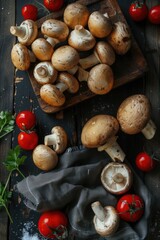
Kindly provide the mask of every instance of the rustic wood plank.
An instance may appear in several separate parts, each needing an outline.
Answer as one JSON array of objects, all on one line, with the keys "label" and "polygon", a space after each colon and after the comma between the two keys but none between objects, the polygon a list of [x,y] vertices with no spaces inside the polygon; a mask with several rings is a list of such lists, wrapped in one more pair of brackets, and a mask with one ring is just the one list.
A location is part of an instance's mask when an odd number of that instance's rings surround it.
[{"label": "rustic wood plank", "polygon": [[[11,0],[1,0],[0,3],[0,32],[1,30],[0,39],[0,47],[1,51],[0,56],[0,63],[1,61],[0,68],[0,103],[0,111],[5,111],[6,110],[12,113],[13,111],[13,104],[14,84],[14,69],[10,59],[8,56],[10,56],[10,51],[12,46],[15,41],[15,38],[11,38],[9,33],[9,29],[10,25],[14,23],[15,17],[15,1]],[[5,182],[6,178],[7,178],[8,174],[2,163],[6,156],[8,151],[11,147],[11,134],[8,135],[0,140],[0,181]],[[0,213],[0,239],[2,240],[6,240],[8,232],[7,233],[8,227],[8,219],[7,215],[3,209]]]},{"label": "rustic wood plank", "polygon": [[[114,88],[118,87],[127,83],[143,75],[147,68],[147,64],[133,36],[131,50],[124,56],[116,56],[116,62],[112,67],[115,74],[115,79]],[[33,69],[35,65],[31,65],[33,66],[28,70],[32,86],[36,95],[41,108],[44,112],[48,113],[52,113],[60,111],[92,97],[96,95],[91,92],[85,84],[81,84],[80,90],[76,94],[72,95],[65,92],[66,100],[64,105],[60,107],[54,107],[47,104],[41,99],[39,94],[40,90],[40,86],[34,78],[33,73]],[[126,22],[120,8],[119,7],[116,0],[112,1],[100,0],[102,1],[88,1],[80,0],[79,2],[87,5],[90,12],[97,10],[101,11],[103,13],[107,12],[111,18],[113,22],[119,21],[120,20]],[[59,11],[61,12],[51,14],[37,21],[40,28],[42,23],[45,19],[54,18],[60,18],[63,14],[63,10]]]}]

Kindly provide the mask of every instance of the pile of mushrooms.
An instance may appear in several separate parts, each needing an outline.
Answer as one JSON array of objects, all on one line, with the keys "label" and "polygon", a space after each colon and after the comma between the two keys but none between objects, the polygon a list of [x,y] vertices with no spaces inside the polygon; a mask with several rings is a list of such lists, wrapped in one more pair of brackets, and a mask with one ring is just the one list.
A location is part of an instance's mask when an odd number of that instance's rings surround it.
[{"label": "pile of mushrooms", "polygon": [[[12,61],[15,67],[20,70],[28,70],[32,62],[36,62],[33,71],[33,76],[39,85],[40,91],[40,96],[43,101],[49,105],[56,107],[61,106],[65,103],[66,99],[64,91],[68,90],[69,94],[74,94],[78,92],[82,81],[86,81],[88,86],[89,90],[96,94],[106,94],[113,88],[114,80],[114,74],[111,67],[114,63],[116,59],[116,54],[125,55],[131,47],[131,40],[130,33],[126,24],[122,22],[112,23],[107,14],[103,14],[99,11],[95,11],[90,13],[86,6],[76,2],[68,5],[65,9],[63,15],[63,20],[51,19],[44,20],[38,33],[38,28],[37,23],[31,20],[26,20],[21,23],[20,26],[11,26],[10,31],[12,35],[17,36],[18,43],[14,45],[11,54]],[[84,51],[88,56],[82,58]]]}]

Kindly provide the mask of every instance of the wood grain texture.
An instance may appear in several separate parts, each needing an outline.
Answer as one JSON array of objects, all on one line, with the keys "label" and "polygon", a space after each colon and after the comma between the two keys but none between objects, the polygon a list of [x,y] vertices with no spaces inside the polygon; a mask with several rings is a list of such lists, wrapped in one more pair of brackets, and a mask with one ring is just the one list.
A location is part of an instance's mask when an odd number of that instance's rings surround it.
[{"label": "wood grain texture", "polygon": [[[133,36],[132,37],[132,46],[129,52],[123,56],[116,56],[116,60],[115,64],[113,64],[112,68],[115,75],[115,82],[113,88],[116,88],[127,83],[132,81],[137,78],[141,76],[146,72],[147,68],[147,64],[143,55]],[[77,93],[73,95],[66,93],[64,93],[66,97],[66,101],[64,105],[60,107],[54,107],[47,104],[41,99],[39,94],[40,90],[40,85],[36,81],[33,75],[33,70],[35,65],[33,65],[28,71],[32,86],[34,91],[36,95],[40,106],[44,112],[49,113],[53,113],[67,108],[85,100],[95,96],[95,94],[91,92],[88,88],[86,83],[81,85],[80,89]],[[104,0],[98,1],[93,0],[89,1],[80,0],[79,2],[86,5],[91,12],[98,10],[103,13],[107,12],[111,19],[113,23],[119,21],[127,22],[126,21],[116,0],[108,1]],[[59,11],[61,12],[51,14],[37,21],[39,28],[44,21],[45,20],[51,18],[60,18],[63,14],[63,10]]]}]

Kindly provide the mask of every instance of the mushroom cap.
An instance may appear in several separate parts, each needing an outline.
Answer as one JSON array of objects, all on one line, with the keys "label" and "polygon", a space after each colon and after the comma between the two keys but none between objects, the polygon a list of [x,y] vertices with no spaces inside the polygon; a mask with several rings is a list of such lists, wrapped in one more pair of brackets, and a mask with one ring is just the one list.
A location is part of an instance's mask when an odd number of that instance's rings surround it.
[{"label": "mushroom cap", "polygon": [[93,219],[94,226],[97,233],[102,236],[104,237],[109,236],[115,233],[117,230],[119,226],[119,216],[116,210],[113,206],[105,206],[104,208],[106,211],[106,219],[103,221],[99,220],[97,216],[95,215]]},{"label": "mushroom cap", "polygon": [[56,152],[54,151],[49,147],[42,144],[38,145],[33,151],[33,152],[32,156],[34,164],[40,169],[46,171],[53,170],[51,169],[55,168],[58,162],[58,158]]},{"label": "mushroom cap", "polygon": [[53,66],[51,63],[52,62],[45,61],[43,62],[41,62],[36,65],[33,71],[33,73],[34,77],[39,84],[43,85],[48,83],[52,83],[56,81],[57,76],[58,72],[57,71]]},{"label": "mushroom cap", "polygon": [[101,181],[105,189],[113,194],[120,195],[118,194],[123,194],[129,190],[132,185],[133,180],[132,173],[132,172],[128,165],[127,165],[123,163],[111,162],[104,167],[101,174]]},{"label": "mushroom cap", "polygon": [[92,34],[86,29],[81,25],[76,25],[74,30],[72,30],[69,36],[68,41],[69,45],[76,49],[80,51],[87,51],[91,49],[95,46],[96,42],[96,41]]},{"label": "mushroom cap", "polygon": [[82,25],[84,27],[87,25],[89,16],[90,14],[86,6],[79,3],[73,3],[69,4],[65,9],[64,12],[64,21],[72,30],[77,25]]},{"label": "mushroom cap", "polygon": [[56,126],[52,128],[51,133],[55,135],[56,137],[56,144],[53,145],[53,148],[56,153],[57,151],[57,154],[60,154],[64,152],[67,146],[67,143],[68,139],[66,131],[61,127],[60,126]]},{"label": "mushroom cap", "polygon": [[81,140],[83,145],[88,148],[96,148],[103,145],[113,136],[117,133],[119,129],[119,125],[117,119],[112,116],[108,115],[102,115],[104,114],[100,115],[97,115],[88,120],[84,126],[82,130],[81,136]]},{"label": "mushroom cap", "polygon": [[135,94],[125,99],[121,104],[118,109],[117,116],[117,118],[121,127],[122,131],[128,134],[136,134],[140,132],[146,125],[150,118],[151,111],[151,107],[149,99],[144,95],[140,94]]},{"label": "mushroom cap", "polygon": [[71,69],[78,64],[79,60],[79,55],[77,51],[73,48],[71,46],[65,45],[66,46],[62,46],[58,48],[57,48],[52,56],[52,57],[51,61],[54,67],[59,71],[66,71],[70,69]]},{"label": "mushroom cap", "polygon": [[112,65],[115,61],[115,52],[110,44],[104,41],[99,41],[96,45],[94,51],[95,56],[96,56],[99,61],[100,62],[108,65]]},{"label": "mushroom cap", "polygon": [[110,66],[109,66],[105,64],[97,64],[96,66],[92,67],[91,71],[90,69],[88,80],[87,79],[88,86],[91,91],[96,94],[100,94],[100,95],[108,93],[113,87],[114,79],[113,72]]},{"label": "mushroom cap", "polygon": [[76,93],[79,89],[79,83],[78,81],[73,75],[66,72],[61,72],[58,77],[58,82],[64,83],[66,86],[67,84],[68,90],[71,94],[72,93]]},{"label": "mushroom cap", "polygon": [[62,106],[65,102],[65,97],[63,93],[54,85],[50,84],[44,84],[40,89],[40,95],[41,99],[47,103],[48,104],[52,106],[57,106],[55,107]]},{"label": "mushroom cap", "polygon": [[109,43],[113,48],[117,54],[122,55],[126,54],[130,48],[131,46],[131,35],[129,29],[125,23],[121,22],[116,22],[118,23],[114,23],[112,32],[111,32],[107,38],[107,39]]},{"label": "mushroom cap", "polygon": [[94,12],[90,14],[88,21],[88,27],[93,36],[100,38],[102,38],[107,37],[110,33],[112,29],[112,25],[110,20],[108,19],[110,18],[105,17],[102,13],[98,11],[94,11]]},{"label": "mushroom cap", "polygon": [[36,22],[32,20],[28,19],[28,20],[23,21],[20,26],[20,27],[24,28],[26,32],[24,36],[25,37],[18,37],[18,41],[23,44],[27,46],[29,46],[36,38],[38,34],[38,27]]},{"label": "mushroom cap", "polygon": [[14,66],[18,69],[23,71],[24,70],[28,70],[30,66],[30,58],[29,51],[26,46],[25,46],[20,43],[18,43],[14,45],[11,51],[11,59]]},{"label": "mushroom cap", "polygon": [[63,22],[59,20],[55,19],[48,19],[43,22],[41,26],[41,30],[42,34],[43,34],[50,37],[58,39],[60,41],[65,41],[67,38],[69,33],[69,29],[67,25]]},{"label": "mushroom cap", "polygon": [[52,55],[54,51],[53,48],[49,42],[48,42],[43,38],[38,38],[32,43],[31,47],[33,52],[37,58],[38,59],[41,61],[47,61],[51,60]]}]

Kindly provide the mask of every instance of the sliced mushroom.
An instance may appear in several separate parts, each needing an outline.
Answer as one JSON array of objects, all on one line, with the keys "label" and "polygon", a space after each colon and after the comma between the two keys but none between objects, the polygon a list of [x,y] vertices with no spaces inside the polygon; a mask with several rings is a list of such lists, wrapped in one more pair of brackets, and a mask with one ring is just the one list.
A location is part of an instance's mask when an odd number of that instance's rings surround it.
[{"label": "sliced mushroom", "polygon": [[105,189],[113,194],[120,195],[118,194],[123,194],[129,190],[131,188],[133,180],[132,173],[132,172],[128,165],[121,163],[112,162],[108,164],[107,164],[102,171],[101,176],[101,181]]},{"label": "sliced mushroom", "polygon": [[108,93],[113,88],[114,78],[113,72],[110,66],[109,66],[105,64],[99,64],[95,66],[88,72],[79,67],[78,72],[78,79],[81,83],[81,81],[86,81],[88,85],[89,88],[93,93],[102,95]]},{"label": "sliced mushroom", "polygon": [[62,106],[65,102],[65,97],[63,93],[66,89],[67,90],[71,93],[76,93],[79,89],[79,83],[77,79],[72,75],[66,72],[61,72],[58,77],[57,83],[56,85],[48,84],[43,85],[40,90],[40,95],[43,100],[50,105],[55,106]]},{"label": "sliced mushroom", "polygon": [[91,13],[88,20],[88,27],[93,36],[97,37],[98,38],[102,38],[106,37],[111,33],[112,29],[112,24],[109,18],[110,17],[105,17],[107,16],[98,11],[95,11]]},{"label": "sliced mushroom", "polygon": [[91,207],[95,215],[93,219],[94,226],[96,231],[100,236],[105,237],[109,236],[115,233],[117,230],[119,226],[119,216],[116,210],[113,206],[107,206],[103,207],[99,201],[97,201],[93,203],[92,202]]},{"label": "sliced mushroom", "polygon": [[38,59],[41,61],[50,61],[53,53],[54,51],[53,47],[46,39],[42,38],[38,38],[32,43],[31,48],[33,52],[37,58]]},{"label": "sliced mushroom", "polygon": [[99,41],[96,45],[94,49],[94,53],[87,57],[83,58],[79,60],[79,63],[83,69],[86,69],[92,67],[97,64],[99,63],[103,63],[109,65],[109,66],[113,64],[115,61],[115,53],[113,49],[110,44],[104,41]]},{"label": "sliced mushroom", "polygon": [[14,66],[18,69],[23,71],[24,70],[28,70],[30,66],[31,61],[32,62],[35,62],[36,60],[36,58],[32,52],[24,45],[20,43],[18,43],[14,45],[11,51],[11,59]]},{"label": "sliced mushroom", "polygon": [[52,62],[45,61],[43,62],[41,62],[36,65],[33,71],[33,73],[34,77],[39,84],[43,85],[49,83],[54,83],[56,81],[58,73],[56,69],[55,69],[51,63]]},{"label": "sliced mushroom", "polygon": [[100,114],[102,115],[97,115],[88,120],[84,126],[82,130],[81,136],[81,140],[83,145],[88,148],[98,148],[99,151],[106,151],[113,161],[119,161],[123,162],[125,157],[124,153],[116,141],[117,139],[116,135],[119,129],[119,124],[116,118],[110,115]]},{"label": "sliced mushroom", "polygon": [[61,41],[65,41],[67,38],[69,33],[69,29],[67,25],[63,22],[59,20],[55,19],[48,19],[43,22],[41,26],[41,30],[42,34],[43,34],[49,37],[57,39],[61,42]]},{"label": "sliced mushroom", "polygon": [[60,126],[56,126],[52,128],[51,133],[50,135],[46,135],[44,139],[44,144],[49,146],[52,145],[54,150],[57,154],[60,154],[64,152],[67,146],[67,134],[65,130],[61,127]]},{"label": "sliced mushroom", "polygon": [[128,134],[137,134],[141,131],[147,139],[152,139],[154,136],[156,131],[156,127],[152,120],[150,119],[151,115],[151,105],[149,100],[146,95],[140,94],[135,94],[125,99],[120,105],[117,112],[117,118],[121,127],[122,131]]},{"label": "sliced mushroom", "polygon": [[126,24],[122,22],[118,22],[114,23],[112,32],[111,32],[107,38],[108,41],[113,48],[117,54],[122,55],[126,54],[130,48],[131,46],[131,35],[129,30]]},{"label": "sliced mushroom", "polygon": [[33,151],[33,152],[32,156],[34,164],[40,169],[45,171],[49,171],[56,167],[58,162],[58,158],[56,152],[54,151],[49,147],[42,144],[39,144]]},{"label": "sliced mushroom", "polygon": [[91,49],[95,46],[96,42],[96,41],[92,34],[86,29],[81,25],[76,25],[74,29],[75,30],[72,30],[69,36],[68,41],[69,45],[74,48],[80,51],[87,51]]},{"label": "sliced mushroom", "polygon": [[58,48],[57,48],[52,56],[52,57],[51,61],[54,67],[59,71],[67,71],[72,69],[78,64],[79,60],[79,55],[77,51],[73,48],[71,46],[65,45],[66,46],[62,46]]},{"label": "sliced mushroom", "polygon": [[21,26],[11,26],[10,29],[11,34],[16,36],[18,37],[18,41],[23,44],[27,46],[29,46],[36,38],[38,34],[38,28],[37,23],[29,19],[24,21],[19,25]]},{"label": "sliced mushroom", "polygon": [[90,14],[86,6],[79,3],[73,3],[69,4],[65,9],[64,14],[64,21],[72,30],[77,25],[82,25],[83,27],[87,26],[88,20]]}]

